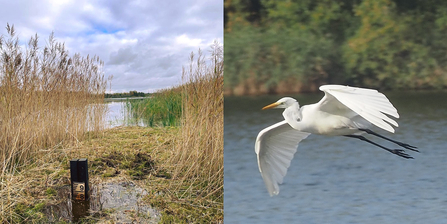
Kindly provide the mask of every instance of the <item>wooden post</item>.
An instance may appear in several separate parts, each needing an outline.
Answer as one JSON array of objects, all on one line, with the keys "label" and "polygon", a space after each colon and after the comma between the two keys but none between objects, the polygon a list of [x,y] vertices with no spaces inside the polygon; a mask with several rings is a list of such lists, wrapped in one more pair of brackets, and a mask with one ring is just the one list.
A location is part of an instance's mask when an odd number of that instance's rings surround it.
[{"label": "wooden post", "polygon": [[70,161],[71,183],[71,185],[72,199],[77,200],[88,200],[89,183],[88,176],[88,160],[86,159],[74,159]]}]

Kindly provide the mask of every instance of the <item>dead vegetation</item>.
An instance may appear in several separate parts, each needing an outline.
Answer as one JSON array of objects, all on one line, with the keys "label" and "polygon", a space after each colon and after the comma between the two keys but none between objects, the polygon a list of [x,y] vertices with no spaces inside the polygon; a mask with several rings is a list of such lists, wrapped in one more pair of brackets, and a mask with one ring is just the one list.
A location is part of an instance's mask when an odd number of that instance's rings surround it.
[{"label": "dead vegetation", "polygon": [[[175,148],[169,162],[173,167],[173,180],[170,184],[170,196],[173,203],[159,203],[157,198],[153,199],[154,204],[169,211],[177,207],[189,207],[189,211],[199,211],[209,215],[214,218],[204,220],[213,221],[223,220],[223,47],[216,41],[211,47],[211,55],[207,61],[200,50],[197,55],[190,54],[190,66],[183,69],[182,102],[182,112],[180,133],[175,140]],[[181,214],[174,212],[165,212],[166,222],[179,222]],[[208,209],[205,213],[204,208]]]},{"label": "dead vegetation", "polygon": [[[0,36],[0,162],[0,207],[0,220],[14,220],[17,215],[15,209],[30,193],[25,190],[34,180],[25,179],[21,176],[24,169],[32,168],[38,164],[40,159],[52,152],[75,142],[81,141],[85,138],[100,134],[104,127],[105,105],[102,103],[107,84],[102,70],[103,62],[96,57],[83,57],[78,54],[70,56],[63,43],[56,42],[52,34],[47,41],[47,45],[43,49],[39,48],[37,35],[30,39],[25,49],[21,47],[13,26],[6,25],[8,37]],[[45,162],[41,168],[44,173]]]}]

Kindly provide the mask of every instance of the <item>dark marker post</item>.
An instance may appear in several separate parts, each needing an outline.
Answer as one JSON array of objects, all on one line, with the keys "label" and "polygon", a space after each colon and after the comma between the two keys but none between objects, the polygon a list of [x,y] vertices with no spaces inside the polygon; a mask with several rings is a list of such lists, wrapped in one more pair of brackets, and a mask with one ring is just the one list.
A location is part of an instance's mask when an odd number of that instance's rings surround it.
[{"label": "dark marker post", "polygon": [[74,159],[70,161],[71,183],[71,187],[72,199],[77,200],[82,200],[80,201],[88,200],[89,183],[88,176],[88,160],[86,159]]}]

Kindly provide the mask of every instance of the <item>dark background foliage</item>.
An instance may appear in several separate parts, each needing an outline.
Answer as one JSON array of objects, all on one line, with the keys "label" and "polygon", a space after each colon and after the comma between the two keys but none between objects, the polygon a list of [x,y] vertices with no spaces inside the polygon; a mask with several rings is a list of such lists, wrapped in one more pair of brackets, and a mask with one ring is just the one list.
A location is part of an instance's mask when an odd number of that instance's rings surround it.
[{"label": "dark background foliage", "polygon": [[249,93],[266,93],[277,92],[292,84],[304,86],[295,91],[311,91],[316,89],[309,87],[327,83],[335,83],[383,89],[438,89],[447,87],[447,1],[437,0],[305,0],[294,1],[258,0],[225,0],[224,20],[225,32],[225,90],[251,86],[254,90]]}]

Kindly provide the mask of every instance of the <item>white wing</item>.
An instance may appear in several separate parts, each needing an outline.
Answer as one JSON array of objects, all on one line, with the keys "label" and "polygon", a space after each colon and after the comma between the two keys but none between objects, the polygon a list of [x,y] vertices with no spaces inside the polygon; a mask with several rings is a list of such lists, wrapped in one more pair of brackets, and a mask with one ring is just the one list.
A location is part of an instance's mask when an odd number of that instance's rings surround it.
[{"label": "white wing", "polygon": [[326,94],[319,102],[320,110],[331,112],[338,111],[342,111],[346,107],[355,112],[369,122],[380,128],[388,131],[394,134],[394,128],[389,124],[391,124],[398,128],[398,123],[384,114],[390,115],[396,118],[399,118],[396,108],[391,103],[384,94],[381,93],[376,90],[337,85],[324,85],[318,88]]},{"label": "white wing", "polygon": [[293,157],[296,152],[299,142],[306,138],[311,133],[301,132],[294,129],[285,121],[282,121],[264,129],[258,134],[255,145],[255,151],[257,155],[259,169],[270,195],[271,196],[279,194],[279,188],[278,184],[282,184],[284,176],[286,175],[288,168]]}]

